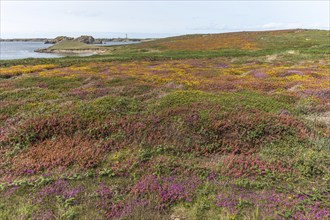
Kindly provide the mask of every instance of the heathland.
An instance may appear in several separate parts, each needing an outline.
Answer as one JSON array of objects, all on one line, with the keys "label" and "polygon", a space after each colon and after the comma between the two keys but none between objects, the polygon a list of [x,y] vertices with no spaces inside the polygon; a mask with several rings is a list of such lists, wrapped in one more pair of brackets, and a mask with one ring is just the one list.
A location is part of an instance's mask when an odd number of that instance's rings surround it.
[{"label": "heathland", "polygon": [[191,35],[168,38],[132,45],[106,47],[106,54],[87,57],[68,57],[52,59],[29,59],[0,61],[0,219],[329,219],[330,113],[330,32],[319,30],[283,30],[263,32],[245,32],[204,35]]}]

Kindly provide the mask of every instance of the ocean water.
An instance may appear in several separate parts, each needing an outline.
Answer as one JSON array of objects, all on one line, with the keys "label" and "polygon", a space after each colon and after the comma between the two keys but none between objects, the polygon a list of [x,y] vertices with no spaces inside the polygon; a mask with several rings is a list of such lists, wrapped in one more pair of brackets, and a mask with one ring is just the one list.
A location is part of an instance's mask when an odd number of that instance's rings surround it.
[{"label": "ocean water", "polygon": [[3,60],[13,59],[34,58],[48,58],[61,57],[61,55],[57,54],[37,53],[33,51],[40,48],[45,48],[51,46],[50,44],[44,44],[44,42],[0,42],[0,59]]},{"label": "ocean water", "polygon": [[[38,53],[33,51],[34,50],[51,46],[51,44],[44,44],[44,42],[21,42],[17,41],[15,42],[0,42],[0,60],[18,59],[31,58],[53,58],[67,56],[63,54]],[[107,42],[102,46],[116,45],[120,45],[136,43],[137,42]],[[82,55],[86,57],[86,54]],[[72,56],[72,54],[69,55]]]}]

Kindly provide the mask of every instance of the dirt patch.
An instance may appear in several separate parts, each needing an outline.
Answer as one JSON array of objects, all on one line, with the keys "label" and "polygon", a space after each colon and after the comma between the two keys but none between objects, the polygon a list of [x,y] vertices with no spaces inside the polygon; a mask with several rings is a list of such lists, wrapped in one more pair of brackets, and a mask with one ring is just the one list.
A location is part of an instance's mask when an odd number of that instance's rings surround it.
[{"label": "dirt patch", "polygon": [[244,76],[250,75],[253,76],[255,78],[260,79],[269,78],[269,75],[262,69],[258,69],[260,70],[252,70],[247,72],[241,75]]},{"label": "dirt patch", "polygon": [[276,54],[272,55],[267,55],[266,57],[266,61],[270,61],[268,62],[276,60],[278,56],[279,55]]},{"label": "dirt patch", "polygon": [[309,121],[310,120],[316,122],[323,123],[328,127],[330,127],[330,111],[327,112],[325,112],[317,115],[313,115],[306,117]]},{"label": "dirt patch", "polygon": [[301,84],[296,84],[298,85],[295,85],[291,87],[288,89],[286,90],[292,92],[293,92],[298,90],[302,88],[303,88]]}]

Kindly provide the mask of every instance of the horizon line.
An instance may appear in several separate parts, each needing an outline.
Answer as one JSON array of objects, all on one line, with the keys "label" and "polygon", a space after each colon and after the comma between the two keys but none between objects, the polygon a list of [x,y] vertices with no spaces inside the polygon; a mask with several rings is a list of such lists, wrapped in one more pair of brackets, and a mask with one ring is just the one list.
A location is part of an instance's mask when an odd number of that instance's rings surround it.
[{"label": "horizon line", "polygon": [[[318,28],[294,28],[272,29],[262,29],[258,30],[254,29],[246,30],[245,29],[241,30],[229,30],[227,31],[225,30],[221,32],[206,32],[184,33],[154,33],[148,32],[150,33],[136,32],[85,32],[87,34],[82,34],[83,32],[62,32],[62,34],[58,33],[58,35],[52,32],[46,34],[48,35],[52,33],[52,34],[56,35],[56,37],[61,36],[65,36],[70,37],[70,33],[77,36],[92,36],[92,34],[107,34],[111,35],[120,34],[126,34],[147,35],[169,35],[167,36],[159,37],[159,38],[163,38],[177,36],[193,35],[214,34],[232,33],[247,32],[267,32],[271,31],[292,30],[315,30],[326,31],[330,31],[330,26],[328,29]],[[16,39],[34,39],[39,38],[44,39],[51,38],[55,38],[55,37],[51,37],[46,37],[9,37],[4,38],[0,37],[1,40]],[[117,36],[119,37],[94,37],[97,38],[107,38],[111,39],[118,38],[127,38],[125,37],[121,37]],[[137,38],[135,39],[144,38],[149,38],[147,37],[127,37],[130,38]],[[156,38],[158,37],[148,37],[151,38]],[[4,34],[0,33],[0,36]],[[27,33],[25,34],[29,34],[31,33]],[[78,35],[76,34],[79,33]]]}]

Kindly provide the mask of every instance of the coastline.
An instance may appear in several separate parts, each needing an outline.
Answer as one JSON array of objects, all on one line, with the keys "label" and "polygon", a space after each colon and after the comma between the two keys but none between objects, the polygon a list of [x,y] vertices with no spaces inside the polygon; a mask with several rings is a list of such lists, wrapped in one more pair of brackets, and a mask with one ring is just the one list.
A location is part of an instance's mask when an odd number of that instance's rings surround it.
[{"label": "coastline", "polygon": [[81,56],[100,55],[105,54],[114,49],[110,46],[118,46],[132,44],[141,43],[136,41],[120,42],[107,42],[104,44],[88,44],[72,40],[67,40],[60,42],[56,44],[46,44],[42,39],[44,38],[37,38],[33,39],[13,39],[4,41],[2,38],[1,45],[1,60],[13,59],[36,58],[54,58],[66,56]]},{"label": "coastline", "polygon": [[[143,42],[147,41],[154,40],[154,38],[117,38],[95,38],[95,40],[105,42]],[[54,38],[15,38],[1,39],[0,37],[0,42],[44,42],[52,40],[56,39]]]},{"label": "coastline", "polygon": [[70,49],[54,50],[50,50],[46,48],[44,49],[40,49],[34,50],[34,52],[41,53],[58,54],[102,54],[106,52],[108,50],[102,50],[101,48],[97,49],[98,48],[92,49],[80,49],[82,50],[76,49]]}]

